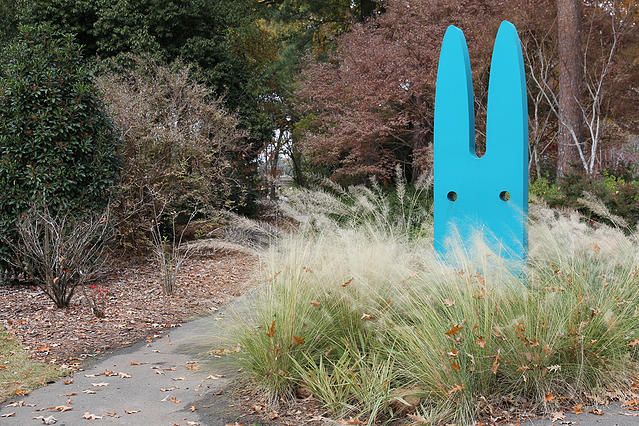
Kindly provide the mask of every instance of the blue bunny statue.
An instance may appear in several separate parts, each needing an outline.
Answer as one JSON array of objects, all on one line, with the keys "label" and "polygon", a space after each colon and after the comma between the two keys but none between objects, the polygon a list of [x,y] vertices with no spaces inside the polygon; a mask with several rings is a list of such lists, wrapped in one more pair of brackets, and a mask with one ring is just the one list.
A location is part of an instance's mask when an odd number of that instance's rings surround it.
[{"label": "blue bunny statue", "polygon": [[434,244],[437,252],[445,257],[450,247],[449,242],[453,239],[460,242],[464,248],[469,249],[475,232],[481,232],[491,248],[507,260],[525,260],[527,253],[528,172],[528,118],[525,73],[521,45],[515,26],[505,20],[500,26],[494,45],[490,71],[487,112],[486,139],[486,153],[480,157],[476,154],[475,143],[474,100],[471,70],[467,46],[463,31],[451,25],[445,33],[440,55],[436,87],[434,122]]}]

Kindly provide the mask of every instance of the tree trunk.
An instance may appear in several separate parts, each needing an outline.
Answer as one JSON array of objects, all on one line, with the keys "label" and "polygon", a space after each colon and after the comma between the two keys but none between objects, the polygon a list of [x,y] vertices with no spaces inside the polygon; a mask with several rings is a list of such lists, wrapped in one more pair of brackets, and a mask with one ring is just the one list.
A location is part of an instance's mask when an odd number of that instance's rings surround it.
[{"label": "tree trunk", "polygon": [[269,170],[267,171],[269,183],[269,196],[271,200],[277,200],[278,196],[277,191],[277,186],[279,174],[279,162],[280,154],[282,147],[282,142],[284,131],[280,127],[280,132],[276,141],[273,147],[273,150],[270,154],[270,158],[267,159],[267,163],[269,166]]},{"label": "tree trunk", "polygon": [[292,161],[293,171],[294,176],[293,177],[296,184],[301,187],[305,187],[306,183],[304,173],[302,167],[302,156],[300,152],[296,149],[292,149],[290,157]]},{"label": "tree trunk", "polygon": [[557,164],[557,177],[561,178],[575,171],[573,167],[579,162],[578,150],[576,144],[583,142],[583,119],[579,101],[582,90],[583,80],[583,56],[581,42],[582,0],[557,0],[558,43],[559,63],[559,116],[560,120],[559,129]]}]

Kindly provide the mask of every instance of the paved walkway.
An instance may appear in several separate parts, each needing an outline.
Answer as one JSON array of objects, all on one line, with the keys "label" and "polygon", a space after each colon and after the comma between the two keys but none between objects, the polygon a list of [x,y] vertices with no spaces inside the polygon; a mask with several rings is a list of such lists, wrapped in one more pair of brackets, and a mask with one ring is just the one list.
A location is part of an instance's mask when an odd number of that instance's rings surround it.
[{"label": "paved walkway", "polygon": [[152,343],[142,343],[117,351],[74,375],[34,391],[28,396],[4,403],[0,409],[0,416],[15,413],[9,417],[0,417],[0,425],[12,426],[52,424],[69,426],[95,424],[192,426],[199,425],[223,425],[236,422],[237,416],[225,395],[225,388],[238,376],[237,367],[232,366],[227,358],[211,353],[211,349],[228,348],[231,341],[229,337],[237,317],[247,307],[250,296],[243,296],[215,315],[190,322],[168,332]]},{"label": "paved walkway", "polygon": [[602,415],[598,415],[587,413],[576,415],[567,413],[563,419],[557,418],[554,423],[550,420],[538,420],[526,423],[522,423],[522,425],[541,426],[571,425],[580,426],[635,426],[639,425],[639,417],[634,416],[635,412],[624,410],[619,405],[613,404],[613,405],[601,407]]}]

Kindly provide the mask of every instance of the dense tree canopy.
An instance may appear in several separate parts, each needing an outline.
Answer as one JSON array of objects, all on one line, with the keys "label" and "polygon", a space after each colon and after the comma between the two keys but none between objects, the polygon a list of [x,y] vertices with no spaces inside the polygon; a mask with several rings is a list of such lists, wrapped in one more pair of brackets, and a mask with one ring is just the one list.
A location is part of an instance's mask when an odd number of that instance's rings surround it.
[{"label": "dense tree canopy", "polygon": [[186,62],[198,65],[200,69],[200,77],[220,95],[225,96],[226,105],[231,109],[239,111],[245,126],[258,141],[270,138],[271,130],[265,116],[259,113],[259,97],[264,94],[261,77],[262,57],[255,61],[240,50],[258,42],[263,35],[256,24],[255,3],[249,0],[191,0],[187,1],[139,0],[134,1],[124,0],[29,0],[24,6],[21,13],[23,22],[47,22],[77,36],[86,57],[103,59],[116,58],[125,53],[151,54],[170,62],[178,58]]}]

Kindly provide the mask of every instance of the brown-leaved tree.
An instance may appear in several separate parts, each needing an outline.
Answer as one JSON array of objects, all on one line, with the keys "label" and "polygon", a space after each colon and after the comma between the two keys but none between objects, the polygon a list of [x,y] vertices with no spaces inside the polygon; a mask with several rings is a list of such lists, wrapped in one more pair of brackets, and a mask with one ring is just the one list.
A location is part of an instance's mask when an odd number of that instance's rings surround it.
[{"label": "brown-leaved tree", "polygon": [[[526,58],[530,104],[531,168],[538,175],[556,176],[560,124],[566,107],[560,100],[561,93],[558,39],[557,0],[472,1],[394,0],[385,3],[385,13],[364,23],[354,25],[351,31],[338,37],[336,52],[326,61],[310,60],[301,77],[297,94],[302,106],[294,134],[308,160],[326,174],[343,183],[360,182],[370,175],[377,175],[382,182],[393,180],[394,165],[400,163],[409,179],[431,169],[433,106],[438,58],[443,34],[449,24],[459,25],[464,31],[468,42],[473,70],[478,152],[491,147],[485,147],[485,108],[489,67],[493,41],[500,21],[507,19],[517,24]],[[625,140],[618,129],[628,133],[637,132],[636,120],[626,105],[639,101],[639,92],[631,90],[637,81],[630,52],[638,45],[637,35],[629,31],[627,1],[613,2],[584,2],[583,19],[587,26],[577,48],[581,52],[578,73],[584,81],[576,106],[579,117],[574,117],[587,132],[580,140],[583,160],[575,153],[578,169],[591,175],[607,166],[608,152]],[[624,102],[611,102],[620,94]]]}]

